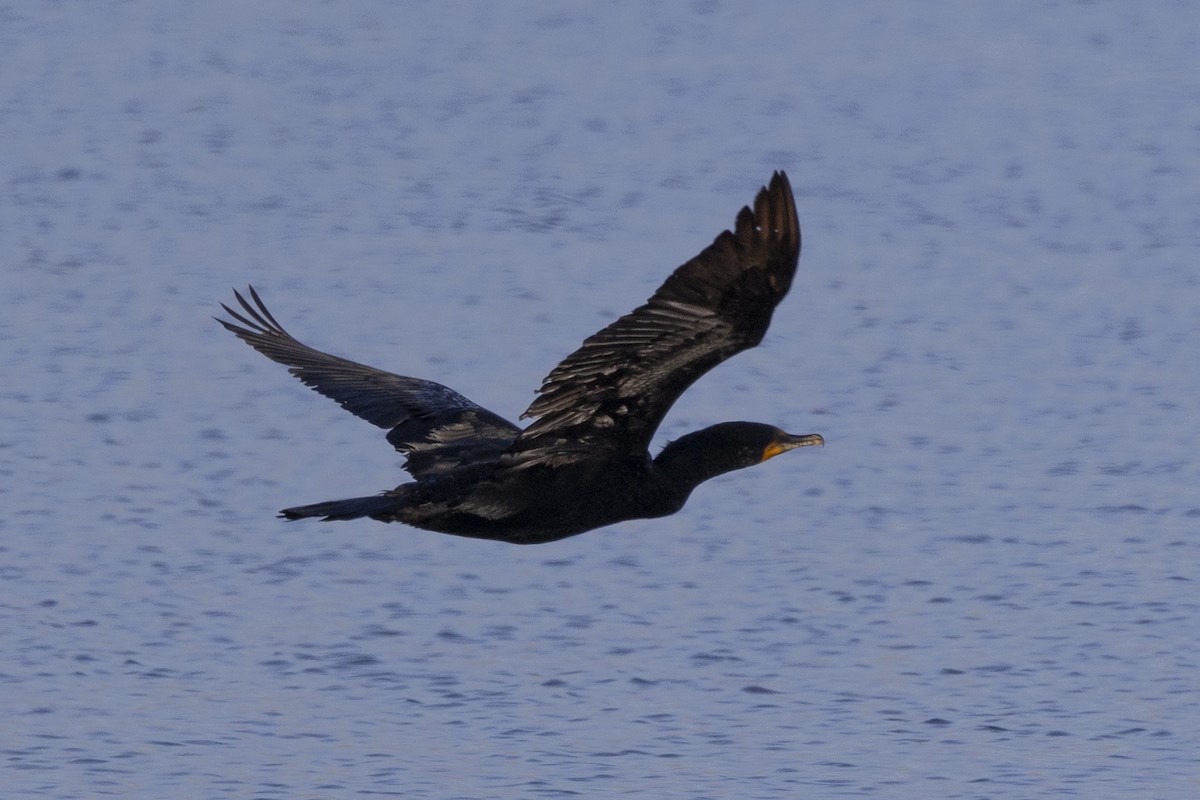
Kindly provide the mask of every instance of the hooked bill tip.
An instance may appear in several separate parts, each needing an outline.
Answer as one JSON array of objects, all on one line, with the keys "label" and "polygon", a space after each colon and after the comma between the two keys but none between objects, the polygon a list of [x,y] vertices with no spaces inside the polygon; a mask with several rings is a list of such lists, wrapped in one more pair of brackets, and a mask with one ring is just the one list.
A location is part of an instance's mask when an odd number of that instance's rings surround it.
[{"label": "hooked bill tip", "polygon": [[789,450],[805,446],[824,445],[824,438],[819,434],[813,434],[799,435],[783,434],[780,438],[765,448],[762,459],[764,461]]}]

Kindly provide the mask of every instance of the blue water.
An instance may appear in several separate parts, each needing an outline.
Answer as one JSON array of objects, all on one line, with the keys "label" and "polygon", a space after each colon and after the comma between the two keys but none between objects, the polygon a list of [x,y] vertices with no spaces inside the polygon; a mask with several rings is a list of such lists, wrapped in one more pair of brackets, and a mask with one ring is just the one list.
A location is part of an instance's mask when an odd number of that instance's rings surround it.
[{"label": "blue water", "polygon": [[[1200,15],[1190,4],[946,3],[911,6],[697,2],[676,5],[15,3],[0,11],[0,504],[0,770],[6,798],[653,797],[1194,798],[1200,788],[1200,498],[1200,368]],[[237,285],[256,284],[282,323],[309,344],[390,370],[438,380],[511,419],[526,407],[543,374],[590,333],[641,302],[673,268],[708,243],[777,167],[790,172],[806,237],[800,272],[763,346],[724,365],[690,391],[665,423],[660,440],[724,419],[754,419],[828,441],[702,486],[682,513],[526,549],[373,523],[283,524],[277,508],[390,488],[404,477],[382,437],[228,335],[209,318]]]}]

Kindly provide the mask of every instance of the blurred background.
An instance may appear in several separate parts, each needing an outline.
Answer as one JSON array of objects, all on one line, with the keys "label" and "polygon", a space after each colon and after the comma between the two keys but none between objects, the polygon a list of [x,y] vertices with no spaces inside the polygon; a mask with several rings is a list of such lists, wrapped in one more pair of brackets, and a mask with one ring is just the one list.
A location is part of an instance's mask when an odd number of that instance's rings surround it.
[{"label": "blurred background", "polygon": [[[685,3],[15,3],[0,8],[0,503],[0,638],[7,797],[622,796],[673,797],[1193,797],[1196,789],[1198,556],[1200,243],[1200,6],[1095,2],[888,5],[701,0]],[[789,172],[805,236],[799,274],[765,341],[698,382],[664,422],[659,442],[724,419],[760,420],[828,442],[706,484],[676,517],[623,524],[546,546],[520,548],[371,523],[285,524],[273,515],[285,506],[387,490],[407,477],[379,431],[310,391],[210,320],[237,287],[255,284],[280,322],[304,343],[381,368],[438,381],[515,420],[545,374],[585,337],[643,301],[675,267],[707,245],[778,168]]]}]

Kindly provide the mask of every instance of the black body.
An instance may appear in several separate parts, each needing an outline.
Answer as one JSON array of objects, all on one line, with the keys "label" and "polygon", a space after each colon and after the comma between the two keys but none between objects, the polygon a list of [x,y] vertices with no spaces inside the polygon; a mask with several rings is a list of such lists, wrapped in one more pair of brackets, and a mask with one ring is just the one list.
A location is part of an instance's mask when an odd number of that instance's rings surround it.
[{"label": "black body", "polygon": [[766,424],[739,422],[722,423],[679,438],[652,460],[647,449],[658,425],[679,395],[716,364],[762,341],[775,308],[790,288],[800,252],[800,228],[787,176],[778,171],[750,207],[739,212],[734,230],[721,233],[712,244],[673,273],[647,303],[590,337],[547,376],[534,402],[522,416],[536,419],[524,430],[438,383],[392,374],[317,351],[298,342],[275,321],[252,286],[249,300],[234,292],[244,314],[222,305],[235,322],[217,320],[227,329],[354,414],[388,431],[387,440],[406,456],[405,468],[416,480],[381,494],[285,509],[280,515],[289,519],[316,517],[333,520],[368,517],[456,535],[526,544],[552,541],[624,520],[664,516],[679,511],[696,485],[716,475],[755,464],[794,447],[824,443],[819,435],[793,436]]}]

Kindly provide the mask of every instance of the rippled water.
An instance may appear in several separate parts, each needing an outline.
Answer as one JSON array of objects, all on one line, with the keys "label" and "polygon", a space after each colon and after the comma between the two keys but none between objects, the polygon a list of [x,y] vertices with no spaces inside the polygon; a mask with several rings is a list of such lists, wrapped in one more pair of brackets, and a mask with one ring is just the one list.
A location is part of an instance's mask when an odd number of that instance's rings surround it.
[{"label": "rippled water", "polygon": [[[702,2],[673,8],[499,6],[256,6],[18,5],[0,13],[0,179],[0,351],[3,355],[0,515],[0,699],[5,797],[901,797],[1193,797],[1200,786],[1197,599],[1200,183],[1197,22],[1186,6],[922,4],[920,12],[786,3],[745,8]],[[790,171],[806,236],[800,275],[763,346],[728,363],[688,393],[664,426],[663,440],[721,419],[761,419],[829,442],[706,484],[681,514],[527,549],[370,523],[282,524],[276,508],[392,487],[402,473],[379,433],[306,389],[209,320],[234,287],[254,282],[284,324],[306,342],[380,367],[439,380],[514,418],[546,371],[584,337],[636,304],[725,225],[776,167]]]}]

